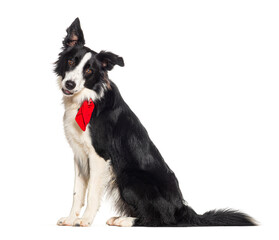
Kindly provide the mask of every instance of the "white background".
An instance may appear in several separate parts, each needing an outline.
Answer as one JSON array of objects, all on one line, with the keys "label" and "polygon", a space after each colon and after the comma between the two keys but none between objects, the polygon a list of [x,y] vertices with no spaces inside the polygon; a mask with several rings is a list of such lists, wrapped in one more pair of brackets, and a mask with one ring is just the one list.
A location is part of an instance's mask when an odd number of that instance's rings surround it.
[{"label": "white background", "polygon": [[[276,239],[276,229],[278,222],[278,174],[279,114],[278,110],[279,96],[278,92],[279,36],[278,32],[279,14],[278,1],[237,0],[229,1],[71,1],[24,1],[2,1],[0,7],[1,43],[0,58],[0,107],[1,111],[0,128],[1,149],[0,200],[0,233],[7,239],[25,238],[32,239],[121,239],[161,238],[200,239]],[[80,18],[87,46],[97,51],[109,50],[124,57],[125,68],[116,67],[110,74],[111,79],[117,84],[124,98],[146,127],[152,139],[178,178],[185,199],[199,214],[211,209],[229,207],[245,211],[261,223],[261,227],[251,228],[119,228],[105,226],[105,221],[114,214],[105,201],[91,228],[59,227],[55,225],[59,218],[67,215],[71,206],[74,174],[72,152],[65,139],[62,124],[63,108],[61,101],[62,95],[57,86],[53,66],[62,45],[65,30],[76,17]]]}]

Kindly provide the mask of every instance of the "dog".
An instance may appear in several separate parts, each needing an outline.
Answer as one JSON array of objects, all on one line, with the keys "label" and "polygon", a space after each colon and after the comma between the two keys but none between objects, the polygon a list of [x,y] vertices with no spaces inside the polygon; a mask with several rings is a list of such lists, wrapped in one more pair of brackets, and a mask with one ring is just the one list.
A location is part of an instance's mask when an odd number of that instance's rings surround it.
[{"label": "dog", "polygon": [[[124,67],[124,61],[122,57],[110,52],[102,51],[98,53],[85,46],[85,41],[78,17],[67,29],[67,34],[63,41],[62,51],[55,63],[55,72],[58,77],[58,83],[63,95],[63,102],[65,107],[64,122],[65,135],[74,153],[75,175],[73,202],[69,216],[59,219],[57,224],[61,226],[81,226],[86,227],[91,225],[99,208],[101,199],[105,192],[112,196],[119,216],[110,218],[107,222],[108,225],[125,227],[138,226],[154,227],[159,226],[183,227],[192,226],[256,226],[254,219],[244,213],[230,209],[209,211],[201,215],[197,214],[184,200],[175,174],[168,166],[154,144],[149,137],[148,133],[139,120],[123,99],[115,83],[108,78],[108,72],[116,66]],[[82,217],[79,217],[81,210],[85,203],[86,190],[87,192],[87,206]]]}]

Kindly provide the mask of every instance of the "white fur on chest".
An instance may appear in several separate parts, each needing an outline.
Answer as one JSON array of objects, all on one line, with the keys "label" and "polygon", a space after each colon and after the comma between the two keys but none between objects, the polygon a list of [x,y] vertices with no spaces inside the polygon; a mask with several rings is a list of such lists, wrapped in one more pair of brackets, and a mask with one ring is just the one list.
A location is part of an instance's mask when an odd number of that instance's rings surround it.
[{"label": "white fur on chest", "polygon": [[85,131],[82,131],[81,129],[75,120],[76,115],[80,106],[77,104],[73,103],[69,106],[65,105],[65,112],[63,122],[64,120],[64,129],[66,137],[75,155],[81,155],[86,154],[88,157],[93,150],[94,150],[91,141],[90,132],[89,134],[88,125]]},{"label": "white fur on chest", "polygon": [[63,100],[65,108],[64,119],[64,129],[66,137],[69,143],[73,150],[75,157],[79,157],[79,156],[83,157],[85,154],[88,158],[90,154],[96,154],[96,153],[92,145],[92,142],[90,134],[88,130],[89,126],[87,126],[86,130],[83,132],[75,120],[76,115],[84,100],[92,99],[94,101],[101,98],[103,95],[103,90],[99,96],[93,91],[85,88],[71,97],[66,97],[64,96]]}]

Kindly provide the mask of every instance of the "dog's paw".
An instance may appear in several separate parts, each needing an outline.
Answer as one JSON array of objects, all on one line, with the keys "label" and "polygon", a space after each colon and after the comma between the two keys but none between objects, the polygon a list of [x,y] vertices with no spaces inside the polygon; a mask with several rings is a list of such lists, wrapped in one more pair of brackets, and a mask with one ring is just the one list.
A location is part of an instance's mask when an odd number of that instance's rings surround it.
[{"label": "dog's paw", "polygon": [[137,218],[129,217],[113,217],[109,219],[106,223],[107,224],[110,226],[129,227],[132,227],[133,226],[136,219]]},{"label": "dog's paw", "polygon": [[114,221],[119,218],[121,217],[111,217],[111,218],[107,220],[106,224],[110,226],[113,226]]},{"label": "dog's paw", "polygon": [[75,220],[75,218],[67,217],[62,217],[64,218],[60,218],[57,223],[57,225],[62,226],[73,226],[73,224]]},{"label": "dog's paw", "polygon": [[91,226],[92,222],[92,220],[87,218],[78,218],[74,221],[73,226],[82,227],[87,227]]}]

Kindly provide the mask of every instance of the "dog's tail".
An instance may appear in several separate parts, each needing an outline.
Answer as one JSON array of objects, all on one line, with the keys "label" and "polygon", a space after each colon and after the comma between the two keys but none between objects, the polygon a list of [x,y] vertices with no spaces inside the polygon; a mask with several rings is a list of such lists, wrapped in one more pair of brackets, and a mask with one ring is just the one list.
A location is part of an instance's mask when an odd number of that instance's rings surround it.
[{"label": "dog's tail", "polygon": [[201,215],[197,214],[191,207],[187,206],[186,205],[182,212],[182,217],[179,222],[178,226],[182,226],[180,227],[187,226],[255,226],[257,225],[255,220],[251,217],[244,213],[240,212],[236,210],[227,209],[221,210],[215,210],[209,211]]}]

